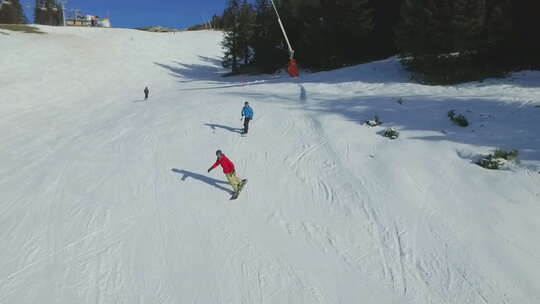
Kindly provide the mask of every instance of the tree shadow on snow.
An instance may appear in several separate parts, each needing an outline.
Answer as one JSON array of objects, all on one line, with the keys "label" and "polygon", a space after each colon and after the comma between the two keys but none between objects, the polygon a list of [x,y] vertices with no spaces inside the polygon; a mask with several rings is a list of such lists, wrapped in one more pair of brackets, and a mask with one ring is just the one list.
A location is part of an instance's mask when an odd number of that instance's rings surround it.
[{"label": "tree shadow on snow", "polygon": [[[540,127],[540,110],[514,102],[493,101],[488,97],[457,97],[425,95],[426,96],[408,96],[402,104],[398,103],[399,98],[386,96],[368,97],[360,97],[350,100],[338,100],[320,103],[320,107],[311,109],[318,113],[335,113],[359,124],[363,124],[365,120],[372,119],[376,114],[383,122],[382,128],[397,127],[406,138],[427,141],[449,141],[477,146],[500,148],[508,150],[515,149],[520,150],[520,159],[536,161],[540,160],[540,140],[536,134]],[[465,128],[458,126],[449,120],[447,113],[453,109],[465,116],[471,125]],[[411,138],[407,136],[407,130],[416,131],[425,131],[424,134],[416,132]]]},{"label": "tree shadow on snow", "polygon": [[[375,95],[371,96],[361,95],[353,97],[329,96],[318,94],[311,94],[308,104],[302,100],[304,93],[300,87],[300,97],[276,94],[272,95],[251,93],[250,98],[263,100],[274,103],[279,106],[300,108],[311,113],[316,118],[330,114],[355,123],[361,128],[365,128],[364,123],[377,115],[383,123],[377,130],[395,127],[400,133],[400,140],[447,141],[467,144],[480,147],[487,152],[497,148],[508,150],[516,149],[520,152],[519,160],[540,162],[540,139],[537,134],[540,129],[540,108],[535,107],[536,103],[531,103],[526,100],[496,101],[493,96],[479,96],[471,97],[468,92],[456,94],[451,91],[439,95],[431,94],[394,96],[386,95]],[[461,113],[468,119],[470,125],[465,128],[455,125],[447,116],[451,109]]]},{"label": "tree shadow on snow", "polygon": [[196,81],[204,80],[209,81],[213,80],[214,81],[218,80],[224,73],[223,69],[213,65],[191,64],[185,64],[177,61],[172,64],[166,64],[155,62],[153,62],[157,65],[170,71],[170,74],[178,78],[180,83],[186,83]]},{"label": "tree shadow on snow", "polygon": [[457,85],[462,88],[478,88],[494,86],[495,85],[499,86],[503,85],[509,88],[517,87],[524,88],[531,88],[533,89],[540,88],[540,71],[534,71],[526,70],[524,71],[518,71],[510,73],[503,77],[495,78],[490,78],[475,82],[461,84]]},{"label": "tree shadow on snow", "polygon": [[233,191],[229,189],[222,186],[221,185],[221,184],[228,185],[228,182],[208,177],[200,174],[185,170],[181,170],[176,168],[174,168],[170,170],[181,175],[182,175],[181,180],[184,181],[189,177],[202,182],[224,191],[230,194],[233,194]]},{"label": "tree shadow on snow", "polygon": [[220,89],[224,88],[243,87],[261,84],[271,82],[273,83],[275,79],[284,77],[286,76],[267,75],[249,76],[243,75],[224,77],[228,72],[219,65],[187,64],[176,61],[172,64],[167,64],[155,62],[153,63],[165,69],[169,70],[171,75],[177,78],[179,83],[185,84],[194,83],[200,84],[202,82],[206,84],[202,86],[192,87],[185,87],[181,88],[181,91],[196,91]]},{"label": "tree shadow on snow", "polygon": [[235,128],[218,124],[210,124],[206,123],[205,125],[210,127],[211,129],[215,131],[216,128],[223,129],[232,132],[237,133],[241,133],[243,129],[241,128]]},{"label": "tree shadow on snow", "polygon": [[[306,84],[310,83],[333,84],[359,82],[371,84],[414,83],[411,79],[411,74],[402,67],[397,57],[392,57],[385,59],[328,71],[308,72],[302,72],[299,78],[291,78],[284,71],[285,65],[281,73],[271,74],[245,75],[229,75],[228,70],[222,67],[220,58],[214,58],[198,56],[199,60],[204,64],[188,64],[177,61],[172,63],[163,63],[155,62],[155,64],[170,71],[170,74],[177,78],[180,83],[188,83],[207,82],[205,86],[182,88],[183,91],[196,90],[208,90],[235,87],[255,86],[262,84]],[[540,71],[525,71],[510,74],[503,78],[492,78],[479,82],[474,82],[456,85],[460,87],[476,87],[489,86],[494,84],[501,85],[508,85],[513,87],[536,88],[540,87]]]},{"label": "tree shadow on snow", "polygon": [[410,74],[401,67],[399,61],[395,58],[391,58],[355,66],[347,67],[335,70],[310,73],[304,72],[299,78],[291,78],[285,73],[250,75],[241,75],[227,76],[229,71],[223,68],[219,59],[199,56],[200,60],[207,64],[189,64],[176,61],[172,63],[165,63],[153,62],[157,65],[168,70],[170,74],[177,78],[180,83],[205,82],[213,84],[214,86],[205,85],[200,87],[182,88],[182,90],[206,90],[267,84],[287,83],[296,84],[317,83],[334,84],[347,82],[382,83],[404,83],[409,82]]}]

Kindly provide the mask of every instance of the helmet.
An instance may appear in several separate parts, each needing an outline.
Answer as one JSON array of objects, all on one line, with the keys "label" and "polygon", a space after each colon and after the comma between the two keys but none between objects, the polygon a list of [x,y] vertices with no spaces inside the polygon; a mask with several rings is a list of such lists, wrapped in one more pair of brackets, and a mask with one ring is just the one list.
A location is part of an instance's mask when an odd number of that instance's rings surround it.
[{"label": "helmet", "polygon": [[245,104],[246,105],[250,104],[246,101]]},{"label": "helmet", "polygon": [[224,153],[220,150],[217,150],[216,152],[216,156],[219,156],[223,154]]}]

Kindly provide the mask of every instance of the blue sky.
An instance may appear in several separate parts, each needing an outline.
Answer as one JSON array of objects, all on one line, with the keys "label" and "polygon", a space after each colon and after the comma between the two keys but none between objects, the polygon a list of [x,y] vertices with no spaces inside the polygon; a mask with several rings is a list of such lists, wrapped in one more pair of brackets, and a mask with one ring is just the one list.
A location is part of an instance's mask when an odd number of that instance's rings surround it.
[{"label": "blue sky", "polygon": [[[179,28],[184,28],[193,25],[203,23],[204,18],[210,18],[215,14],[221,14],[226,4],[226,0],[149,0],[145,1],[139,0],[68,0],[67,9],[79,8],[83,13],[102,17],[106,17],[108,11],[113,27],[127,27],[129,28],[147,26],[157,26]],[[31,23],[33,20],[33,13],[32,9],[27,9],[27,17]],[[25,4],[29,3],[34,4],[36,0],[21,0],[21,4]]]}]

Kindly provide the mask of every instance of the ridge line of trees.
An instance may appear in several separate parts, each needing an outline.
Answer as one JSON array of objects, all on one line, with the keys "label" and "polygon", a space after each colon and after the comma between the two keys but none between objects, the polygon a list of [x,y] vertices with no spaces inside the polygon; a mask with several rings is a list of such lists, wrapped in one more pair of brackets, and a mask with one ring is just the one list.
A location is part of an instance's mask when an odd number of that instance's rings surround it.
[{"label": "ridge line of trees", "polygon": [[[274,0],[295,50],[295,56],[303,68],[315,70],[327,70],[398,55],[403,65],[421,82],[446,84],[475,80],[498,75],[517,69],[540,69],[540,1],[535,0],[303,0]],[[225,54],[222,63],[234,73],[258,72],[271,73],[287,65],[288,53],[270,0],[227,0],[227,6],[222,16],[214,16],[215,26],[225,31],[223,43]]]},{"label": "ridge line of trees", "polygon": [[[61,5],[56,0],[35,0],[34,19],[34,23],[38,24],[58,26],[63,24],[63,14]],[[0,24],[25,24],[29,22],[25,15],[19,0],[7,0],[1,1],[0,12]]]}]

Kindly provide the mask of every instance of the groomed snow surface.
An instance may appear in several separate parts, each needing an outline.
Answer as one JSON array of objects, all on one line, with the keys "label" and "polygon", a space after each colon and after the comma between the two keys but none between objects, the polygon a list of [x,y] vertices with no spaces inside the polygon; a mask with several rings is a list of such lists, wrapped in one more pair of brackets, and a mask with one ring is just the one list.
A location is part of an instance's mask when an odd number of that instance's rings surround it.
[{"label": "groomed snow surface", "polygon": [[[508,78],[454,86],[426,86],[413,83],[395,58],[330,72],[304,74],[297,80],[284,75],[221,77],[221,32],[150,33],[123,29],[58,28],[40,27],[47,35],[25,34],[3,30],[0,40],[0,303],[310,303],[540,303],[540,72],[519,72]],[[250,180],[238,200],[230,201],[230,189],[220,169],[207,173],[219,148],[235,162],[239,176]],[[496,148],[520,150],[519,162],[503,170],[486,170],[473,163],[479,155],[491,152]],[[240,111],[245,100],[251,103],[256,115],[248,137],[240,137]],[[450,109],[466,115],[471,125],[463,129],[447,120]],[[389,140],[381,135],[388,126],[400,130],[399,140]],[[384,125],[371,128],[362,123],[378,115]],[[143,88],[150,88],[150,100],[143,101]]]}]

